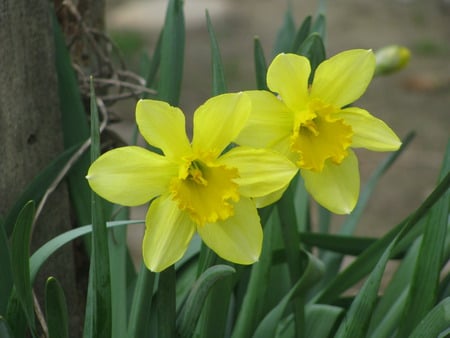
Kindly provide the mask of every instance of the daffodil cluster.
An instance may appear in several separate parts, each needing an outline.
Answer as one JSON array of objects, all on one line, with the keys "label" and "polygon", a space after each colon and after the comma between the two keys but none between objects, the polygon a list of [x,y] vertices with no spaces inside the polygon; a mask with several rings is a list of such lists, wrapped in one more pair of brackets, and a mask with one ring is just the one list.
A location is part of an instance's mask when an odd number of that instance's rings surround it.
[{"label": "daffodil cluster", "polygon": [[[140,133],[149,144],[161,150],[161,154],[136,146],[117,148],[102,155],[91,165],[87,177],[91,188],[101,196],[114,203],[133,206],[151,202],[146,217],[146,229],[143,242],[143,259],[149,269],[156,272],[164,270],[182,257],[193,235],[197,232],[205,243],[222,258],[240,264],[251,264],[258,260],[262,243],[262,229],[256,208],[275,202],[283,193],[299,169],[307,189],[317,202],[335,213],[350,213],[357,201],[359,192],[359,174],[357,158],[351,148],[362,147],[377,151],[397,150],[401,143],[394,132],[382,121],[360,108],[349,106],[363,94],[372,78],[375,67],[375,57],[370,50],[351,50],[339,54],[320,64],[316,70],[312,84],[307,83],[311,72],[309,59],[295,54],[279,54],[268,68],[267,83],[270,91],[254,91],[219,95],[208,100],[194,112],[192,142],[188,138],[185,129],[185,118],[181,110],[164,102],[155,100],[139,100],[136,109],[136,120]],[[232,142],[238,145],[228,149]]]}]

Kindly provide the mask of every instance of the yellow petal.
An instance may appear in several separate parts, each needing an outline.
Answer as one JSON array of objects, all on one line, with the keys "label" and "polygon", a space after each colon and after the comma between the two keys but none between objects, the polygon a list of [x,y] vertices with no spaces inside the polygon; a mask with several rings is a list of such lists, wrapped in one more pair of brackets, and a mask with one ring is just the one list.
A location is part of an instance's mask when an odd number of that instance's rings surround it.
[{"label": "yellow petal", "polygon": [[373,116],[365,110],[356,107],[344,108],[338,115],[338,116],[346,120],[344,121],[352,127],[354,134],[352,138],[352,147],[361,147],[376,151],[395,151],[400,147],[401,141],[394,132],[394,131],[381,120]]},{"label": "yellow petal", "polygon": [[195,226],[187,214],[178,209],[177,205],[168,195],[164,195],[152,202],[146,216],[146,228],[143,243],[143,260],[148,269],[154,272],[160,272],[176,262],[183,256],[195,231]]},{"label": "yellow petal", "polygon": [[195,153],[209,153],[215,158],[221,153],[230,142],[235,139],[242,129],[247,121],[250,113],[251,103],[247,95],[243,93],[230,93],[214,97],[208,100],[194,112],[193,138],[192,145]]},{"label": "yellow petal", "polygon": [[308,81],[311,70],[309,60],[305,57],[294,54],[278,54],[268,68],[267,77],[267,84],[271,91],[279,94],[282,99],[291,110],[302,110],[307,102],[309,94],[308,93]]},{"label": "yellow petal", "polygon": [[117,148],[107,152],[101,156],[90,166],[87,176],[88,182],[91,188],[98,194],[104,198],[114,203],[130,206],[134,206],[146,203],[146,202],[168,190],[170,180],[178,174],[178,166],[171,162],[163,156],[151,152],[143,148],[134,146],[127,147]]},{"label": "yellow petal", "polygon": [[252,107],[250,116],[245,126],[235,141],[239,144],[258,148],[263,147],[271,148],[283,153],[289,152],[290,139],[294,118],[294,113],[280,100],[273,94],[267,91],[255,91],[245,91],[251,100]]},{"label": "yellow petal", "polygon": [[337,214],[349,214],[354,208],[358,199],[359,193],[360,182],[358,164],[357,158],[353,152],[349,149],[349,154],[341,164],[337,165],[328,160],[322,172],[319,173],[302,169],[301,173],[307,190],[318,203],[329,210]]},{"label": "yellow petal", "polygon": [[141,134],[148,143],[162,150],[167,157],[174,158],[179,158],[191,152],[190,144],[186,134],[185,125],[185,117],[180,109],[171,106],[166,102],[148,99],[138,101],[136,108],[136,120]]},{"label": "yellow petal", "polygon": [[258,260],[261,250],[263,234],[258,214],[254,203],[250,199],[242,198],[235,206],[235,215],[225,220],[214,223],[209,223],[202,226],[198,227],[198,232],[205,243],[222,258],[235,263],[242,264],[252,264]]},{"label": "yellow petal", "polygon": [[317,98],[338,108],[340,108],[353,102],[359,98],[364,93],[372,78],[375,68],[375,56],[371,50],[349,50],[340,53],[321,63],[316,70],[311,89],[311,98]]},{"label": "yellow petal", "polygon": [[226,153],[218,159],[219,163],[238,169],[239,177],[233,180],[238,184],[241,195],[248,197],[261,197],[281,189],[287,186],[296,173],[298,169],[295,164],[282,155],[276,152],[263,149],[257,149],[246,147],[236,147]]},{"label": "yellow petal", "polygon": [[253,199],[257,208],[262,208],[274,203],[280,199],[288,187],[288,186],[283,187],[283,188],[262,197],[258,197]]}]

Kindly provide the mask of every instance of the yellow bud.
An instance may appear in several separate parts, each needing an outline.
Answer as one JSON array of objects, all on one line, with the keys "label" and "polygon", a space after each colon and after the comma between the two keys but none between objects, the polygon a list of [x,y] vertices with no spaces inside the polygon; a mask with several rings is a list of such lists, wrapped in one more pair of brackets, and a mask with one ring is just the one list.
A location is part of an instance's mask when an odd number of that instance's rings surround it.
[{"label": "yellow bud", "polygon": [[411,55],[409,50],[405,47],[396,45],[390,45],[392,46],[387,46],[380,49],[375,52],[376,60],[376,66],[375,75],[384,75],[392,73],[402,69],[408,64]]}]

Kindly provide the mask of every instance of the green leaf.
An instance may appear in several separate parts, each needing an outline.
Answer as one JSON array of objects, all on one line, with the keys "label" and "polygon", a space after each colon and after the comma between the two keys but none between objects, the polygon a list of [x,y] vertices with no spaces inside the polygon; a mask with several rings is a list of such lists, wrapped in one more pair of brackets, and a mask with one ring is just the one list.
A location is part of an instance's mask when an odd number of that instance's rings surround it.
[{"label": "green leaf", "polygon": [[301,45],[309,35],[311,30],[312,17],[311,16],[307,16],[302,23],[296,34],[292,49],[292,51],[297,51]]},{"label": "green leaf", "polygon": [[[30,259],[30,278],[32,282],[33,282],[39,270],[42,266],[52,254],[56,252],[61,247],[77,238],[92,233],[92,225],[86,225],[81,227],[70,230],[55,237],[50,240],[34,252]],[[142,224],[145,222],[142,220],[127,220],[125,221],[117,221],[107,222],[107,227],[110,228],[119,226],[123,226],[135,224]]]},{"label": "green leaf", "polygon": [[252,337],[265,338],[273,338],[282,317],[290,301],[296,297],[304,296],[314,283],[316,283],[321,277],[323,273],[323,264],[315,257],[305,251],[301,251],[302,260],[306,261],[305,268],[301,277],[287,294],[283,298],[264,318],[260,323]]},{"label": "green leaf", "polygon": [[371,245],[376,242],[377,238],[360,237],[348,236],[336,235],[317,233],[306,232],[304,233],[300,233],[300,240],[304,245],[314,246],[319,248],[336,252],[341,254],[348,255],[352,255],[357,256],[365,250]]},{"label": "green leaf", "polygon": [[[128,259],[127,232],[127,226],[123,227],[113,228],[109,230],[108,243],[109,252],[110,268],[111,293],[112,327],[112,338],[122,338],[127,336],[127,307],[123,305],[127,303],[127,264],[133,264]],[[114,219],[129,219],[129,208],[121,208]]]},{"label": "green leaf", "polygon": [[267,65],[262,46],[260,41],[258,37],[255,37],[254,42],[254,57],[255,69],[257,89],[262,90],[269,90],[266,83]]},{"label": "green leaf", "polygon": [[11,249],[12,273],[15,291],[15,295],[19,301],[26,317],[28,325],[33,335],[35,335],[36,330],[34,312],[34,307],[30,277],[29,257],[30,255],[30,239],[35,211],[35,205],[33,201],[29,201],[23,208],[18,217],[12,234]]},{"label": "green leaf", "polygon": [[324,14],[319,14],[316,18],[311,28],[311,32],[319,34],[319,36],[323,39],[321,40],[325,40],[326,34],[326,18]]},{"label": "green leaf", "polygon": [[157,314],[157,336],[161,338],[176,338],[176,300],[175,269],[173,265],[160,273],[159,274],[159,278],[156,302],[158,311]]},{"label": "green leaf", "polygon": [[[339,230],[339,235],[351,235],[353,234],[360,219],[380,179],[395,162],[398,158],[405,150],[411,142],[414,136],[414,133],[409,133],[404,139],[399,150],[388,155],[384,161],[379,165],[371,175],[366,184],[361,192],[358,202],[354,210],[346,219]],[[322,256],[322,259],[327,268],[325,274],[323,281],[317,286],[317,290],[323,290],[324,285],[328,284],[337,275],[342,263],[343,255],[338,253],[325,252]],[[393,239],[393,236],[386,240],[389,241]]]},{"label": "green leaf", "polygon": [[[87,116],[82,101],[78,83],[73,69],[69,51],[67,50],[65,38],[57,21],[56,15],[52,15],[53,21],[53,30],[55,45],[55,63],[58,80],[58,91],[61,113],[62,126],[65,149],[69,149],[76,145],[80,145],[89,138],[89,128]],[[89,203],[90,199],[90,190],[85,175],[90,164],[89,155],[86,151],[72,168],[67,177],[70,197],[75,213],[79,225],[89,223],[91,219],[91,212]]]},{"label": "green leaf", "polygon": [[[307,305],[305,309],[305,320],[306,324],[305,329],[305,337],[324,338],[331,337],[331,332],[338,318],[343,314],[344,310],[341,308],[334,306],[318,304]],[[278,338],[289,338],[295,336],[293,316],[288,316],[278,328],[276,336]]]},{"label": "green leaf", "polygon": [[320,63],[325,60],[326,56],[325,48],[323,41],[321,37],[318,33],[311,33],[303,42],[296,51],[297,54],[302,55],[308,58],[310,62],[311,66],[311,73],[309,79],[310,84],[314,76],[315,70]]},{"label": "green leaf", "polygon": [[438,337],[438,336],[443,338],[447,336],[439,336],[440,334],[446,332],[448,335],[450,324],[450,298],[446,298],[438,304],[430,311],[427,314],[420,323],[414,330],[408,338],[419,338]]},{"label": "green leaf", "polygon": [[[442,267],[449,213],[450,195],[449,190],[434,207],[430,211],[427,215],[427,219],[414,273],[402,318],[399,328],[399,336],[408,336],[414,328],[431,309],[437,301],[441,267]],[[449,142],[440,175],[441,179],[450,171],[450,142]]]},{"label": "green leaf", "polygon": [[13,286],[13,280],[11,266],[11,260],[10,247],[6,235],[4,227],[0,224],[0,264],[2,271],[2,276],[0,279],[0,313],[3,314],[6,312],[7,307],[9,298],[10,298]]},{"label": "green leaf", "polygon": [[292,13],[293,12],[290,4],[289,3],[286,11],[285,11],[283,24],[279,30],[277,34],[273,51],[273,55],[275,56],[280,53],[285,52],[290,52],[294,39],[295,39],[296,31],[294,19]]},{"label": "green leaf", "polygon": [[[366,250],[345,269],[334,278],[326,287],[322,289],[317,297],[317,302],[322,303],[331,303],[345,290],[355,284],[373,269],[385,249],[401,231],[402,235],[397,242],[393,252],[394,257],[397,252],[397,246],[410,245],[420,233],[420,226],[416,226],[422,218],[428,211],[447,191],[450,186],[450,174],[448,174],[438,185],[417,210],[405,220],[395,227]],[[414,236],[409,237],[407,236],[414,233]],[[408,242],[402,242],[407,238]]]},{"label": "green leaf", "polygon": [[33,200],[37,203],[44,195],[47,190],[51,185],[72,156],[76,152],[80,145],[76,145],[66,150],[53,160],[31,181],[18,198],[13,206],[9,211],[4,222],[4,228],[7,238],[12,233],[16,220],[22,208],[28,201]]},{"label": "green leaf", "polygon": [[268,289],[271,274],[273,243],[274,242],[273,235],[274,227],[279,227],[279,218],[273,215],[267,221],[264,226],[264,232],[262,250],[259,261],[252,266],[250,277],[241,308],[238,314],[232,337],[249,337],[254,331],[261,320],[263,315],[263,307]]},{"label": "green leaf", "polygon": [[194,330],[202,309],[202,307],[209,293],[214,285],[220,280],[230,275],[235,272],[235,269],[227,265],[216,265],[209,268],[204,272],[200,276],[193,286],[178,318],[177,323],[178,330],[181,337],[191,337]]},{"label": "green leaf", "polygon": [[134,292],[128,325],[128,338],[141,337],[145,337],[149,335],[147,326],[150,320],[150,314],[152,306],[155,277],[156,274],[147,269],[145,265],[141,262],[141,266]]},{"label": "green leaf", "polygon": [[66,301],[63,290],[59,282],[55,278],[49,277],[46,284],[45,295],[46,302],[45,304],[47,327],[48,325],[48,338],[64,338],[69,337],[68,328],[68,314]]},{"label": "green leaf", "polygon": [[221,59],[219,46],[214,32],[209,13],[206,9],[206,15],[207,29],[209,34],[211,50],[212,66],[212,95],[215,96],[227,92],[227,88],[224,75],[224,71],[222,61]]},{"label": "green leaf", "polygon": [[158,89],[158,98],[174,106],[178,106],[180,95],[183,70],[185,41],[185,23],[183,9],[183,0],[169,0],[162,36],[161,48],[160,79]]},{"label": "green leaf", "polygon": [[[154,84],[157,72],[160,66],[161,60],[161,55],[162,39],[164,30],[163,29],[158,37],[157,43],[154,51],[153,56],[148,66],[146,77],[146,86],[147,88],[151,88]],[[146,97],[145,95],[144,98]]]},{"label": "green leaf", "polygon": [[[85,335],[96,337],[110,337],[112,330],[111,295],[110,269],[107,228],[103,213],[102,200],[92,190],[91,195],[91,212],[93,229],[92,236],[92,241],[91,264],[89,278],[87,303],[86,306]],[[95,161],[98,157],[100,153],[100,143],[98,113],[92,78],[91,79],[91,162]]]}]

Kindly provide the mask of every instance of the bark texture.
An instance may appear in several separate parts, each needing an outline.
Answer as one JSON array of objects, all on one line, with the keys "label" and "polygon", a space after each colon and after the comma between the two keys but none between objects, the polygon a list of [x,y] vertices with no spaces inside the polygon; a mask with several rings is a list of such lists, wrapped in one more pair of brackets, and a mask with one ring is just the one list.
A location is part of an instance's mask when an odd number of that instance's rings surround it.
[{"label": "bark texture", "polygon": [[[0,50],[0,174],[0,215],[4,216],[26,186],[36,175],[42,169],[63,150],[57,82],[57,76],[55,70],[55,55],[49,3],[45,1],[25,0],[0,0],[0,39],[2,46]],[[42,307],[43,287],[48,276],[55,276],[63,286],[69,306],[71,321],[71,335],[75,337],[80,336],[77,330],[81,323],[79,301],[75,281],[75,268],[72,247],[67,246],[50,259],[35,283],[36,290]],[[52,195],[34,230],[32,238],[32,251],[50,239],[67,230],[71,227],[69,202],[66,187],[62,184]]]}]

